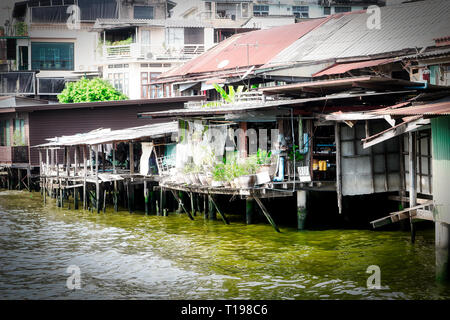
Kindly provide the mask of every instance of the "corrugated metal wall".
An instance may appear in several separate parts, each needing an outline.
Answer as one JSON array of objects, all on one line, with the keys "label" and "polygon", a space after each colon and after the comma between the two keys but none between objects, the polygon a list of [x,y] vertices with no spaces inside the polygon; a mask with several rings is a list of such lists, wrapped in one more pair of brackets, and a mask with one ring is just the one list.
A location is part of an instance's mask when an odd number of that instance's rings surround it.
[{"label": "corrugated metal wall", "polygon": [[[341,125],[341,153],[342,175],[342,192],[344,196],[360,195],[385,192],[400,191],[400,166],[399,143],[398,137],[376,145],[370,148],[364,149],[360,140],[366,137],[366,126],[365,122],[360,121],[351,128],[346,125]],[[385,130],[389,125],[383,121],[370,121],[368,129],[370,135]]]},{"label": "corrugated metal wall", "polygon": [[[137,105],[119,106],[57,110],[36,111],[29,113],[30,129],[30,146],[33,146],[45,143],[47,138],[65,135],[71,135],[86,132],[100,128],[122,129],[126,128],[167,121],[163,119],[154,120],[150,119],[138,119],[137,114],[143,112],[160,111],[183,108],[183,102],[175,102],[177,103],[141,106]],[[35,148],[31,148],[30,156],[31,166],[39,166],[39,151]],[[61,150],[59,153],[61,157],[63,153]]]},{"label": "corrugated metal wall", "polygon": [[450,116],[436,118],[431,120],[432,126],[433,156],[433,190],[436,212],[435,220],[450,224]]}]

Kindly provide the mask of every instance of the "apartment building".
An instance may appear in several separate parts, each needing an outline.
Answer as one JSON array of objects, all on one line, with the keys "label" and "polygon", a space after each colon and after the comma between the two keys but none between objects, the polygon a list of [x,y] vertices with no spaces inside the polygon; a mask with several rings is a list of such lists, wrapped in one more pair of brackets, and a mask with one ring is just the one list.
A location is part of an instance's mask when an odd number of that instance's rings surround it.
[{"label": "apartment building", "polygon": [[32,96],[52,100],[62,91],[67,81],[75,81],[83,76],[90,77],[98,76],[110,80],[115,87],[133,99],[162,96],[162,90],[148,90],[140,84],[152,81],[158,74],[202,52],[213,44],[212,32],[205,31],[204,24],[184,22],[180,24],[173,20],[167,20],[175,3],[165,0],[31,0],[15,3],[10,17],[5,23],[5,28],[0,28],[0,43],[2,67],[0,74],[0,94]]}]

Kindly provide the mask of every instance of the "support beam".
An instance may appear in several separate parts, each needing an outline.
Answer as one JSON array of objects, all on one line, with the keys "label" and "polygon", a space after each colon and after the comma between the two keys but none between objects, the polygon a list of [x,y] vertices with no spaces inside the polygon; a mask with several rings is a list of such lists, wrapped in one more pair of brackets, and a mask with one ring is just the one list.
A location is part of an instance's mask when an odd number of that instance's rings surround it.
[{"label": "support beam", "polygon": [[176,191],[172,190],[171,191],[173,195],[180,205],[183,210],[188,216],[191,220],[194,220],[193,216],[191,214],[185,207],[182,201],[177,194]]},{"label": "support beam", "polygon": [[246,199],[246,224],[248,225],[253,224],[254,220],[254,210],[255,212],[254,203],[254,199],[250,197]]},{"label": "support beam", "polygon": [[214,198],[211,194],[210,196],[210,199],[215,208],[221,217],[224,223],[226,224],[230,224],[227,218],[224,213],[221,212],[216,203],[214,200]]},{"label": "support beam", "polygon": [[[416,206],[417,202],[416,170],[417,168],[416,147],[417,145],[416,138],[416,132],[409,132],[409,177],[410,181],[409,188],[409,207],[411,208]],[[413,222],[412,217],[410,217],[411,235],[411,242],[414,243],[415,241],[415,228]]]},{"label": "support beam", "polygon": [[342,214],[342,183],[341,162],[341,132],[340,123],[336,123],[335,126],[335,133],[336,155],[336,179],[337,201],[339,214]]},{"label": "support beam", "polygon": [[301,191],[297,191],[297,214],[298,230],[304,230],[305,228],[305,223],[307,215],[307,191],[303,190],[299,190]]},{"label": "support beam", "polygon": [[281,232],[278,228],[271,216],[267,209],[266,208],[258,197],[254,197],[254,198],[258,204],[261,209],[263,213],[266,217],[269,222],[272,226],[277,232],[281,233]]}]

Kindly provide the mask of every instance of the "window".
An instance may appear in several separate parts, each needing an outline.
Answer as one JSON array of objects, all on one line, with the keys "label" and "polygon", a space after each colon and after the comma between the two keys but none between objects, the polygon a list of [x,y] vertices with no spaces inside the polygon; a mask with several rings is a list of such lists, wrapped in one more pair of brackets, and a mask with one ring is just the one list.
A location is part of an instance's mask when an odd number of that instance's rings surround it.
[{"label": "window", "polygon": [[144,98],[155,98],[162,97],[165,93],[163,89],[160,85],[156,85],[152,84],[152,83],[156,82],[157,78],[161,73],[149,72],[141,72],[141,97]]},{"label": "window", "polygon": [[99,18],[110,19],[118,18],[118,8],[116,0],[77,0],[79,8],[80,6],[81,20],[84,21],[94,21]]},{"label": "window", "polygon": [[108,79],[109,81],[115,89],[119,91],[128,96],[129,92],[129,73],[127,72],[116,72],[114,73],[109,73],[108,75]]},{"label": "window", "polygon": [[151,6],[134,6],[134,19],[153,19],[154,15],[153,7]]},{"label": "window", "polygon": [[11,145],[10,138],[10,129],[9,120],[0,120],[0,146],[9,146]]},{"label": "window", "polygon": [[64,90],[65,86],[65,82],[64,78],[39,78],[38,81],[38,94],[47,95],[55,95],[60,93]]},{"label": "window", "polygon": [[265,5],[254,5],[253,8],[253,12],[254,16],[267,16],[269,13],[269,6]]},{"label": "window", "polygon": [[248,18],[249,16],[249,4],[247,3],[241,3],[241,14],[242,18]]},{"label": "window", "polygon": [[331,7],[324,7],[324,15],[330,15],[331,13]]},{"label": "window", "polygon": [[340,13],[349,12],[351,11],[351,7],[335,7],[335,13]]},{"label": "window", "polygon": [[13,144],[16,146],[24,146],[26,145],[25,138],[25,121],[22,119],[14,119],[14,129]]},{"label": "window", "polygon": [[309,18],[309,7],[307,6],[293,6],[292,9],[293,13],[296,18]]},{"label": "window", "polygon": [[37,70],[74,70],[74,43],[68,43],[56,42],[52,43],[44,42],[32,42],[31,47],[32,69]]},{"label": "window", "polygon": [[184,29],[182,28],[167,28],[166,31],[166,42],[169,46],[174,47],[183,47],[184,45]]}]

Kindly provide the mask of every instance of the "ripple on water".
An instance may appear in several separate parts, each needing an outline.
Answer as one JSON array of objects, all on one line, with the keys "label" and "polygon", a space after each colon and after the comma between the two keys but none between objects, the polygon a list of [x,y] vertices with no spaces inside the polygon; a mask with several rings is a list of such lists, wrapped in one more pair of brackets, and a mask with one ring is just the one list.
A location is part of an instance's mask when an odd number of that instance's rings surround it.
[{"label": "ripple on water", "polygon": [[[171,215],[167,217],[147,216],[122,212],[99,214],[57,208],[51,203],[44,207],[39,195],[24,192],[0,191],[0,297],[7,299],[54,299],[102,299],[106,298],[131,299],[149,299],[450,299],[449,287],[434,284],[434,246],[432,230],[419,232],[414,247],[408,242],[409,234],[400,232],[377,232],[362,230],[334,230],[298,232],[284,228],[282,235],[275,233],[268,224],[247,225],[238,221],[226,226],[221,221],[206,222],[199,216],[192,223],[183,215]],[[80,266],[82,290],[69,291],[66,287],[68,265]],[[368,289],[366,268],[371,265],[380,265],[382,287],[379,291]]]}]

